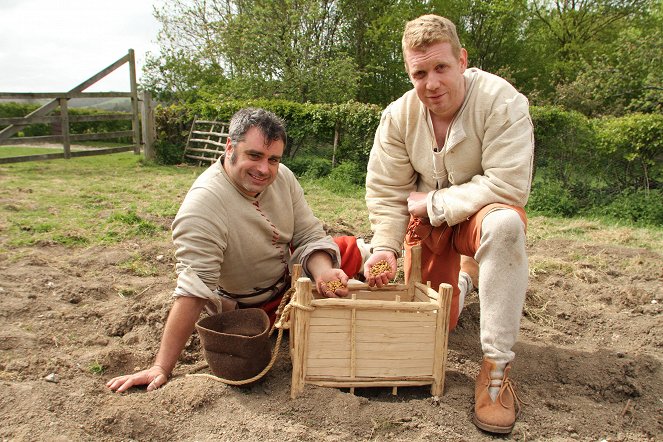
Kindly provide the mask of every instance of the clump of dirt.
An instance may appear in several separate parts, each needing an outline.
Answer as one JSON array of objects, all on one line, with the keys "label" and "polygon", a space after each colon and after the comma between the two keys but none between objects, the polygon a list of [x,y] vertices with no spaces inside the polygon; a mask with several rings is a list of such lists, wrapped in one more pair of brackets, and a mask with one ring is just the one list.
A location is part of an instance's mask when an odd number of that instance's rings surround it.
[{"label": "clump of dirt", "polygon": [[[300,397],[290,400],[290,365],[287,338],[282,341],[281,356],[263,381],[245,388],[230,387],[206,378],[184,376],[199,369],[204,361],[197,336],[191,338],[169,384],[150,394],[140,387],[124,394],[111,393],[105,386],[106,379],[149,366],[156,352],[170,305],[174,281],[172,245],[148,243],[74,249],[53,245],[25,248],[0,261],[0,436],[4,440],[251,440],[274,441],[437,440],[488,440],[493,437],[476,429],[471,421],[474,381],[480,363],[478,295],[470,296],[450,341],[444,396],[434,401],[428,387],[399,388],[395,397],[390,388],[356,389],[354,396],[349,390],[307,386]],[[530,281],[512,376],[526,405],[510,438],[520,440],[589,440],[642,441],[663,439],[662,308],[663,261],[660,254],[642,249],[624,248],[566,240],[541,240],[529,245]]]}]

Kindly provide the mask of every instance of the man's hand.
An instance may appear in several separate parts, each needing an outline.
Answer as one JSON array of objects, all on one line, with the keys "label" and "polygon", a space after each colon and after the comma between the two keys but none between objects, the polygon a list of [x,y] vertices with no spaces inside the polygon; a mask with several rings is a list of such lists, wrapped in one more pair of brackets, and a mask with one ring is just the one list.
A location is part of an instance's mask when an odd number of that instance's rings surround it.
[{"label": "man's hand", "polygon": [[155,365],[148,369],[140,371],[131,375],[125,375],[113,378],[107,382],[106,386],[114,391],[123,392],[134,386],[143,385],[147,385],[147,391],[152,391],[158,388],[167,382],[169,374],[165,369],[158,365]]},{"label": "man's hand", "polygon": [[[322,273],[316,281],[316,286],[319,293],[326,297],[333,298],[348,296],[349,292],[347,286],[349,278],[348,277],[343,270],[330,268]],[[333,291],[328,288],[328,283],[339,280],[343,286]]]},{"label": "man's hand", "polygon": [[409,213],[414,217],[419,218],[428,218],[427,205],[427,193],[423,192],[411,192],[407,200]]},{"label": "man's hand", "polygon": [[[364,275],[369,286],[373,287],[374,286],[381,287],[388,284],[390,280],[395,277],[397,268],[397,261],[396,256],[393,252],[385,250],[380,250],[374,252],[364,265]],[[371,272],[372,267],[380,261],[385,261],[389,264],[390,270],[388,271],[384,271],[374,276]]]}]

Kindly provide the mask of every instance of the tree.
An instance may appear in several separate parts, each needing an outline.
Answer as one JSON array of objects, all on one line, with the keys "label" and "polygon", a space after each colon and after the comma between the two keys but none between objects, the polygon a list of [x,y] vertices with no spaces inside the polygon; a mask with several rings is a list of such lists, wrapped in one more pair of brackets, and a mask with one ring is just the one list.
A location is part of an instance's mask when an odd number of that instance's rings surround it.
[{"label": "tree", "polygon": [[205,0],[170,0],[159,8],[154,8],[154,17],[162,24],[157,38],[160,46],[160,54],[147,54],[144,70],[143,87],[155,93],[158,98],[163,100],[177,98],[194,101],[202,90],[220,92],[229,79],[227,69],[229,62],[221,50],[219,30],[223,28],[227,16],[232,10],[232,4],[227,1],[209,2]]},{"label": "tree", "polygon": [[[342,21],[335,0],[170,0],[154,13],[163,27],[159,35],[162,56],[152,58],[148,66],[149,86],[175,87],[179,84],[239,98],[277,96],[295,101],[330,102],[345,101],[355,97],[359,78],[354,60],[340,49],[339,30]],[[199,66],[198,72],[188,67]]]},{"label": "tree", "polygon": [[511,64],[517,58],[523,43],[523,30],[527,20],[527,0],[499,0],[488,2],[476,0],[468,0],[463,7],[458,20],[459,32],[464,45],[468,51],[472,65],[491,72],[499,72]]},{"label": "tree", "polygon": [[573,81],[580,68],[583,59],[593,52],[600,51],[602,45],[612,40],[618,30],[627,25],[629,20],[635,20],[648,12],[654,0],[532,0],[531,5],[531,13],[541,26],[537,27],[537,31],[545,31],[545,39],[550,39],[550,43],[554,44],[555,52],[550,54],[553,61],[551,80],[554,84],[558,84]]},{"label": "tree", "polygon": [[558,101],[568,108],[578,110],[589,116],[611,115],[620,116],[633,112],[648,113],[659,113],[663,112],[663,49],[663,32],[657,27],[646,34],[638,29],[625,29],[611,45],[606,53],[597,55],[591,60],[583,63],[581,71],[572,83],[558,85]]},{"label": "tree", "polygon": [[301,102],[338,102],[354,98],[359,78],[354,60],[340,49],[340,35],[341,17],[335,0],[242,0],[243,12],[235,14],[228,19],[228,24],[222,32],[223,47],[239,78],[260,78],[266,80],[271,86],[273,94]]},{"label": "tree", "polygon": [[404,0],[399,1],[389,0],[373,0],[369,2],[359,2],[355,0],[339,0],[339,7],[344,18],[343,43],[347,53],[353,56],[361,76],[357,97],[358,101],[376,104],[384,106],[398,97],[412,86],[405,72],[401,46],[402,33],[406,22],[418,16],[431,11],[432,1]]},{"label": "tree", "polygon": [[653,2],[650,0],[532,0],[532,12],[545,26],[549,31],[552,37],[556,39],[563,55],[568,56],[572,55],[570,51],[574,45],[581,45],[600,36],[614,24],[627,18],[646,12]]}]

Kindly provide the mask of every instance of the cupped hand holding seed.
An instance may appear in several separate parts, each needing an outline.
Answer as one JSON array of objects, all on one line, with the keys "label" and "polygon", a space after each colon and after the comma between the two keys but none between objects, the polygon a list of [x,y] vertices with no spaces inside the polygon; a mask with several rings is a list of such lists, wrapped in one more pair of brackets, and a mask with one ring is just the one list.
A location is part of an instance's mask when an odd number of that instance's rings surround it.
[{"label": "cupped hand holding seed", "polygon": [[347,286],[349,277],[340,269],[330,269],[324,272],[316,283],[316,286],[319,293],[326,297],[335,298],[348,296],[349,292]]},{"label": "cupped hand holding seed", "polygon": [[397,264],[396,256],[393,252],[385,250],[379,250],[374,252],[364,265],[364,275],[369,286],[374,286],[381,287],[388,284],[390,280],[394,278],[396,274]]}]

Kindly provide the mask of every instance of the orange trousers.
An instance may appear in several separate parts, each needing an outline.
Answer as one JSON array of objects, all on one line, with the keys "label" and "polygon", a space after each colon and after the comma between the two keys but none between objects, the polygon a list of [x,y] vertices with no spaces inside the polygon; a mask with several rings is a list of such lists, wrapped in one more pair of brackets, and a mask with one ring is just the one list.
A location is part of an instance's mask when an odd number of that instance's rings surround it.
[{"label": "orange trousers", "polygon": [[411,248],[416,245],[421,245],[421,280],[425,283],[430,280],[432,288],[437,289],[442,282],[452,285],[453,289],[449,329],[453,330],[458,323],[460,291],[458,285],[460,266],[460,255],[474,257],[481,240],[481,228],[482,222],[486,215],[494,210],[505,209],[516,210],[526,227],[527,218],[523,208],[498,203],[494,203],[484,207],[466,220],[454,226],[450,226],[446,223],[434,228],[427,219],[419,218],[411,218],[407,231],[404,244],[405,251],[404,270],[407,280],[411,270]]}]

